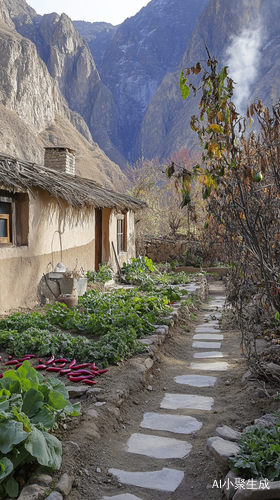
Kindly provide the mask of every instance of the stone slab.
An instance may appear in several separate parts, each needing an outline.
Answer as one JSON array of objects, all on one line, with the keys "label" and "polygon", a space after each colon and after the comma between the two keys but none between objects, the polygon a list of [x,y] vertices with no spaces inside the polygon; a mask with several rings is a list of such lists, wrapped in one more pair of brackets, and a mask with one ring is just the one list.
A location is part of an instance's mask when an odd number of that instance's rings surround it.
[{"label": "stone slab", "polygon": [[241,433],[237,431],[236,431],[230,427],[225,425],[226,426],[218,427],[217,427],[215,432],[216,436],[220,437],[226,440],[235,442],[236,441],[241,437]]},{"label": "stone slab", "polygon": [[196,353],[192,356],[195,358],[199,358],[203,359],[210,358],[223,358],[223,354],[220,352],[210,351],[212,352],[206,352]]},{"label": "stone slab", "polygon": [[110,497],[106,496],[102,497],[102,499],[100,500],[141,500],[140,498],[135,496],[136,495],[130,494],[119,494],[121,495],[117,495]]},{"label": "stone slab", "polygon": [[143,455],[154,458],[160,459],[185,458],[190,452],[192,448],[191,444],[186,442],[171,438],[167,438],[159,436],[147,435],[138,433],[134,433],[129,439],[127,445],[126,451],[130,453],[138,454]]},{"label": "stone slab", "polygon": [[210,334],[204,333],[197,333],[199,334],[195,334],[193,337],[194,340],[207,340],[220,341],[224,339],[224,336],[221,334],[214,333],[216,334],[208,333]]},{"label": "stone slab", "polygon": [[176,376],[174,379],[177,383],[182,384],[188,385],[194,387],[209,387],[214,386],[215,382],[216,383],[217,379],[218,378],[209,376],[193,375],[184,375],[182,376]]},{"label": "stone slab", "polygon": [[193,369],[211,371],[227,371],[227,369],[228,363],[224,362],[203,363],[196,363],[192,362],[190,367]]},{"label": "stone slab", "polygon": [[219,349],[221,346],[221,342],[204,342],[194,341],[192,345],[193,348],[200,348]]},{"label": "stone slab", "polygon": [[230,467],[228,465],[229,458],[236,455],[240,449],[238,445],[235,443],[228,441],[216,436],[215,436],[208,439],[205,449],[207,454],[213,457],[218,464],[225,470]]},{"label": "stone slab", "polygon": [[200,326],[195,329],[196,334],[197,333],[219,333],[221,330],[217,328],[205,326]]},{"label": "stone slab", "polygon": [[154,430],[165,431],[181,434],[190,434],[197,431],[201,429],[202,423],[195,418],[194,417],[177,415],[152,413],[153,412],[144,414],[143,419],[140,425],[141,428],[146,428]]},{"label": "stone slab", "polygon": [[206,410],[210,411],[215,400],[211,397],[201,396],[194,395],[175,394],[166,393],[165,396],[160,405],[160,408],[167,409],[189,409]]},{"label": "stone slab", "polygon": [[121,483],[149,489],[170,492],[174,492],[182,482],[184,477],[184,472],[179,470],[167,468],[163,468],[163,469],[159,471],[149,472],[129,472],[121,470],[115,469],[109,469],[108,472],[116,476]]}]

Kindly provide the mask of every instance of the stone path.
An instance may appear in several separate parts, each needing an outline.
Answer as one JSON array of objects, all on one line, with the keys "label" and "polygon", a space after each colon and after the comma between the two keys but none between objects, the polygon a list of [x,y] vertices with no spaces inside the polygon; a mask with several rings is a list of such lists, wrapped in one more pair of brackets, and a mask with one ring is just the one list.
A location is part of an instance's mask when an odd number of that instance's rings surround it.
[{"label": "stone path", "polygon": [[[125,451],[136,456],[142,455],[156,459],[154,470],[149,469],[145,471],[135,472],[113,468],[109,469],[110,473],[117,477],[120,483],[137,487],[136,496],[129,493],[123,493],[119,495],[102,497],[102,500],[141,500],[148,499],[153,500],[153,494],[151,490],[156,490],[160,492],[174,492],[181,484],[187,471],[179,470],[172,466],[172,459],[183,458],[192,453],[192,445],[185,438],[180,439],[170,438],[158,435],[162,431],[184,435],[200,432],[203,423],[198,419],[202,412],[209,412],[209,419],[211,419],[211,411],[215,402],[209,393],[216,382],[220,372],[227,371],[228,363],[214,360],[223,357],[222,351],[213,351],[213,349],[220,349],[223,337],[219,329],[219,320],[221,316],[221,311],[225,303],[225,297],[213,297],[203,308],[207,311],[204,317],[204,322],[195,329],[192,346],[194,358],[200,358],[201,362],[186,363],[185,370],[187,374],[174,377],[175,383],[186,386],[186,394],[178,393],[166,393],[159,406],[159,410],[172,410],[174,413],[159,413],[155,412],[145,413],[142,421],[139,425],[139,433],[132,434],[125,446]],[[198,411],[198,418],[184,414],[186,410]],[[187,394],[187,386],[197,388],[197,394]],[[145,434],[145,429],[157,431],[157,435]],[[162,463],[162,468],[157,467],[160,459]],[[197,352],[194,350],[204,348],[203,352]],[[210,388],[207,392],[205,397],[205,388]],[[212,376],[213,372],[217,372],[217,376]],[[204,373],[211,372],[211,376]],[[203,374],[197,374],[200,370]]]}]

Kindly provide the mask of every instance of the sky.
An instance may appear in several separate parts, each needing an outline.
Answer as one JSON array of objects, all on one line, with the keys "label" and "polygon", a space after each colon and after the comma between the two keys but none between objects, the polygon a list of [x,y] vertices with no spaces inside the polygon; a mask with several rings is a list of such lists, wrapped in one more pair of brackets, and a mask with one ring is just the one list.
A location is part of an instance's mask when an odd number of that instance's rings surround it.
[{"label": "sky", "polygon": [[60,14],[64,12],[73,20],[80,20],[92,22],[97,22],[104,21],[116,25],[122,22],[128,17],[135,15],[140,9],[148,4],[150,0],[69,0],[27,0],[28,4],[35,9],[37,13],[41,15],[54,12]]}]

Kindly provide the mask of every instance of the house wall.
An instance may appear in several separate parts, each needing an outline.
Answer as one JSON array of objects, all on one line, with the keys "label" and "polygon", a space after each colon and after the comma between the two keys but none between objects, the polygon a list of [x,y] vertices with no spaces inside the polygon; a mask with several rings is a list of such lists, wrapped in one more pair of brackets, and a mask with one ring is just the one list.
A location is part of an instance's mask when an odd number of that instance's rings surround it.
[{"label": "house wall", "polygon": [[[135,257],[135,238],[134,217],[134,213],[130,211],[126,213],[126,228],[127,232],[126,241],[126,252],[122,252],[117,256],[120,266],[121,266],[131,258]],[[116,260],[114,255],[112,246],[112,242],[114,242],[114,246],[117,254],[117,212],[112,210],[110,217],[109,233],[110,243],[110,261],[113,268],[116,273],[117,271],[117,267]]]},{"label": "house wall", "polygon": [[[7,312],[20,307],[34,307],[38,302],[38,287],[43,275],[54,269],[57,263],[62,261],[68,269],[78,271],[81,267],[85,270],[94,269],[95,245],[95,221],[94,208],[78,210],[69,207],[67,203],[60,201],[60,207],[55,199],[43,190],[34,188],[33,192],[36,197],[29,195],[29,214],[28,245],[22,246],[0,246],[0,313]],[[27,211],[23,216],[27,216]]]}]

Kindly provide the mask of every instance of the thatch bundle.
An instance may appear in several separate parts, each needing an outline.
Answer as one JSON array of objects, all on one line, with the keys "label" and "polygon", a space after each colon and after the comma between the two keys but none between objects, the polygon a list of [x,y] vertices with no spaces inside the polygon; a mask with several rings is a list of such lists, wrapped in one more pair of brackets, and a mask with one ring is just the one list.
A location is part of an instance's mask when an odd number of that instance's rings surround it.
[{"label": "thatch bundle", "polygon": [[48,192],[58,200],[65,200],[70,205],[78,208],[83,207],[107,208],[123,210],[138,210],[144,207],[144,203],[128,195],[123,194],[101,187],[94,181],[80,177],[67,174],[42,166],[30,162],[19,160],[14,157],[0,153],[0,184],[5,186],[11,190],[20,190],[24,188],[31,192],[31,187],[39,187]]}]

